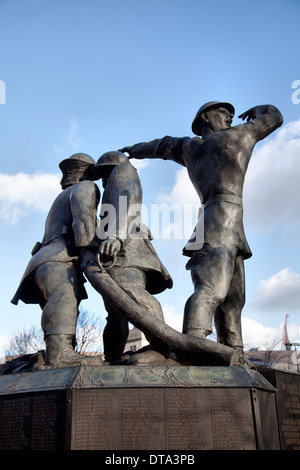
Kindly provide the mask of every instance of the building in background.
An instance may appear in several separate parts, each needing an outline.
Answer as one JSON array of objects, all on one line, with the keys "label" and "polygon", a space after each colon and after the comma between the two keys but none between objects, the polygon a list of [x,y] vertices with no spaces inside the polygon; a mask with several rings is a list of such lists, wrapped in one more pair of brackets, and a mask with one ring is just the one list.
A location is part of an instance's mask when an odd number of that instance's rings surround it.
[{"label": "building in background", "polygon": [[293,372],[300,372],[300,350],[292,350],[292,348],[284,350],[259,350],[258,348],[254,348],[247,351],[245,351],[245,356],[256,366],[264,366],[279,370],[283,370]]},{"label": "building in background", "polygon": [[134,352],[148,345],[149,344],[143,333],[138,329],[136,327],[132,327],[134,328],[130,329],[128,338],[124,351],[130,351]]}]

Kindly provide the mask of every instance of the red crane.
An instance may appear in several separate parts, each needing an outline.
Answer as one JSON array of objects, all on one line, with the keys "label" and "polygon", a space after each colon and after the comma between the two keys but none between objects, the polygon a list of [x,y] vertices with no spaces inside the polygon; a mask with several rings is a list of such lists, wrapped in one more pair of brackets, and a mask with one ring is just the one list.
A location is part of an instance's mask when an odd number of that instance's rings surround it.
[{"label": "red crane", "polygon": [[283,329],[283,334],[282,349],[290,350],[291,349],[290,345],[291,346],[288,336],[287,327],[287,320],[289,315],[287,314],[286,313],[285,320],[285,321]]}]

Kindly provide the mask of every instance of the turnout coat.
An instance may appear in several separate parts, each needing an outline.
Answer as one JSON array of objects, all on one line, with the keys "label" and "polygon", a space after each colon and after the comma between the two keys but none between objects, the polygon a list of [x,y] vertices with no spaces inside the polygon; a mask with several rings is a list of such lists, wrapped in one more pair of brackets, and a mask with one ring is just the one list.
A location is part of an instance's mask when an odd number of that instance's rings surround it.
[{"label": "turnout coat", "polygon": [[78,265],[78,275],[82,283],[81,299],[88,298],[83,284],[85,281],[80,269],[79,260],[79,250],[82,248],[90,248],[94,249],[98,247],[99,241],[96,236],[97,211],[100,195],[99,187],[92,181],[82,181],[63,190],[54,201],[46,219],[44,235],[41,243],[37,242],[32,252],[32,256],[20,282],[20,284],[12,300],[12,304],[17,304],[20,299],[25,303],[43,303],[40,290],[36,287],[34,273],[38,267],[45,263],[58,262],[65,263],[72,262]]}]

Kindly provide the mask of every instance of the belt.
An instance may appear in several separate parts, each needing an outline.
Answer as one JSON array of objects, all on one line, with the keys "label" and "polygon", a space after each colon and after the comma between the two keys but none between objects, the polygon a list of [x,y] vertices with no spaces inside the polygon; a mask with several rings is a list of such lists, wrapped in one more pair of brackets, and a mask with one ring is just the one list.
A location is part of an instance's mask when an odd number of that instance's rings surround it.
[{"label": "belt", "polygon": [[229,194],[220,194],[208,199],[204,204],[204,208],[205,208],[215,203],[220,202],[227,202],[237,204],[242,206],[242,199],[241,197]]}]

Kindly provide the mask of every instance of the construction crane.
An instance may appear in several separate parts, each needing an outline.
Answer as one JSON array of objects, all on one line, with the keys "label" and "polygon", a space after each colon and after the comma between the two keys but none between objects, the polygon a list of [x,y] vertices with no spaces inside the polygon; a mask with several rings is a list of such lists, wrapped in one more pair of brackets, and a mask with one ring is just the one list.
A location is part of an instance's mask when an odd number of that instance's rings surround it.
[{"label": "construction crane", "polygon": [[291,350],[291,344],[288,337],[287,326],[288,314],[286,314],[285,319],[283,330],[283,335],[282,348],[280,349],[285,350]]}]

